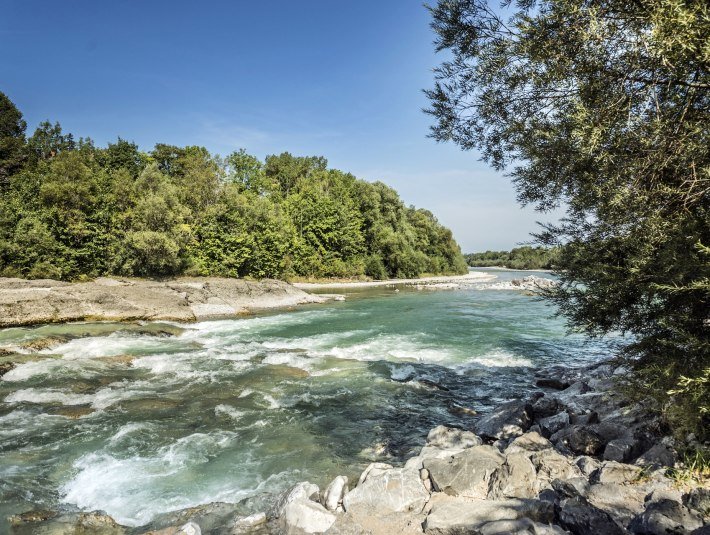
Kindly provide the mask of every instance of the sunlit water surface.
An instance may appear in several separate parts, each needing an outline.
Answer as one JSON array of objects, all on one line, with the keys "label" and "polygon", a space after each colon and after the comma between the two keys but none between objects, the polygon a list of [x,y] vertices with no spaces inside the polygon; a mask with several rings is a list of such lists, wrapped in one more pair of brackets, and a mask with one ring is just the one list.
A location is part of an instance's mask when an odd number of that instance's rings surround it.
[{"label": "sunlit water surface", "polygon": [[[36,508],[104,510],[122,524],[137,526],[151,521],[157,514],[215,501],[242,502],[245,513],[263,509],[275,494],[297,481],[310,480],[323,485],[338,473],[355,477],[373,459],[397,463],[417,453],[428,430],[439,423],[467,426],[475,418],[458,407],[485,411],[493,404],[530,391],[533,369],[552,364],[576,365],[609,355],[611,341],[586,342],[582,337],[566,335],[562,320],[550,318],[554,310],[531,296],[512,291],[473,289],[442,291],[384,288],[349,293],[348,300],[241,319],[188,324],[179,336],[164,337],[127,331],[121,324],[83,324],[0,330],[0,346],[18,345],[35,338],[59,335],[67,337],[67,342],[44,351],[46,358],[17,366],[0,380],[0,513],[3,523],[8,515]],[[525,274],[501,271],[502,280]]]}]

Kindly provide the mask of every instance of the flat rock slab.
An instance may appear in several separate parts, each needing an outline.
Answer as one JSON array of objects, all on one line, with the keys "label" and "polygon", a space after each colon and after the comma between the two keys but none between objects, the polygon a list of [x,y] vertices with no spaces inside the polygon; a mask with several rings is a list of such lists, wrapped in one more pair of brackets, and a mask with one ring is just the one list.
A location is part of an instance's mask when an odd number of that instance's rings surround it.
[{"label": "flat rock slab", "polygon": [[427,518],[424,526],[426,535],[455,535],[471,533],[477,533],[481,527],[493,522],[508,521],[514,521],[526,518],[532,521],[546,524],[552,522],[554,515],[554,507],[551,503],[535,500],[510,499],[506,500],[467,500],[463,498],[449,498],[445,500],[437,500]]},{"label": "flat rock slab", "polygon": [[75,283],[47,280],[0,279],[0,327],[75,321],[171,320],[188,322],[211,318],[233,317],[253,310],[293,306],[299,304],[323,302],[325,298],[306,293],[285,282],[267,279],[260,281],[211,277],[207,278],[183,278],[161,281],[121,278],[101,278],[91,282]]}]

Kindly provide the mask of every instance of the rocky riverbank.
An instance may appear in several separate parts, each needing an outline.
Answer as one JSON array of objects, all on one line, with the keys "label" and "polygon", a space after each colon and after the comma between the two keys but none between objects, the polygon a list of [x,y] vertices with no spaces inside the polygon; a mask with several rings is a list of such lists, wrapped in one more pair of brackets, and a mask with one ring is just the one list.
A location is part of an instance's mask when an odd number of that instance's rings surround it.
[{"label": "rocky riverbank", "polygon": [[91,282],[73,283],[51,280],[31,280],[0,278],[0,327],[76,321],[167,320],[189,322],[210,318],[233,317],[254,310],[285,307],[308,303],[318,303],[326,300],[326,296],[315,296],[282,281],[274,280],[251,281],[227,278],[181,278],[162,281],[120,278],[99,278]]},{"label": "rocky riverbank", "polygon": [[625,370],[609,362],[582,369],[553,368],[539,372],[535,380],[539,389],[529,399],[511,401],[482,416],[469,431],[441,426],[432,429],[420,453],[399,467],[373,462],[355,482],[339,475],[324,489],[305,481],[294,486],[261,512],[246,517],[238,505],[216,503],[168,514],[141,528],[125,528],[100,512],[64,514],[36,511],[12,518],[14,533],[197,534],[325,533],[332,535],[369,534],[499,535],[508,534],[710,534],[710,488],[707,481],[669,477],[679,465],[673,438],[663,435],[661,422],[641,404],[629,403],[618,390],[616,380]]}]

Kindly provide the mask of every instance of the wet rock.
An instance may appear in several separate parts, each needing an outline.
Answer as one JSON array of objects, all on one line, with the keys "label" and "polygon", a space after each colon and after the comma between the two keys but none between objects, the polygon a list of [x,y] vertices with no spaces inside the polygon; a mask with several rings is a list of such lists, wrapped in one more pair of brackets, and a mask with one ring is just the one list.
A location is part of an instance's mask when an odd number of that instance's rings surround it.
[{"label": "wet rock", "polygon": [[321,497],[321,504],[330,511],[335,511],[342,502],[343,496],[348,492],[348,480],[347,476],[337,476],[327,487]]},{"label": "wet rock", "polygon": [[343,499],[344,510],[349,511],[360,508],[375,508],[383,513],[390,512],[404,512],[409,511],[420,512],[428,500],[430,495],[423,485],[418,469],[400,468],[393,468],[375,476],[370,474],[363,482],[346,494]]},{"label": "wet rock", "polygon": [[37,338],[21,344],[20,347],[26,350],[37,352],[55,347],[64,343],[68,340],[63,337],[51,336],[49,337]]},{"label": "wet rock", "polygon": [[531,405],[525,401],[519,400],[515,400],[503,404],[499,406],[479,420],[474,427],[476,434],[483,437],[491,439],[508,439],[521,435],[529,428],[532,423],[532,417],[533,413]]},{"label": "wet rock", "polygon": [[455,415],[464,416],[473,416],[479,414],[475,409],[461,405],[449,400],[447,403],[447,408],[450,413]]},{"label": "wet rock", "polygon": [[370,464],[362,473],[358,481],[357,486],[361,485],[370,475],[375,476],[379,475],[393,468],[393,466],[389,464],[385,463],[376,462]]},{"label": "wet rock", "polygon": [[616,535],[623,535],[626,531],[614,521],[609,514],[593,506],[583,497],[567,498],[561,502],[558,516],[560,525],[565,529],[575,535],[589,535],[593,534]]},{"label": "wet rock", "polygon": [[649,504],[645,511],[633,519],[629,526],[631,532],[637,534],[648,535],[687,534],[696,529],[700,528],[703,524],[700,516],[691,512],[681,504],[673,500],[664,499]]},{"label": "wet rock", "polygon": [[9,521],[12,526],[19,526],[23,524],[31,523],[42,522],[55,517],[59,514],[55,511],[47,510],[34,510],[25,512],[17,515],[13,515],[8,518]]},{"label": "wet rock", "polygon": [[5,374],[15,368],[15,363],[13,362],[0,362],[0,377],[4,376]]},{"label": "wet rock", "polygon": [[427,445],[443,449],[464,449],[483,444],[482,439],[472,432],[440,425],[434,428],[428,433],[427,440]]},{"label": "wet rock", "polygon": [[336,522],[336,515],[330,512],[326,509],[321,504],[306,498],[301,497],[291,501],[283,508],[283,512],[280,516],[279,521],[280,526],[284,533],[291,535],[310,534],[317,534],[324,533]]},{"label": "wet rock", "polygon": [[281,517],[286,506],[293,501],[302,499],[307,500],[318,501],[320,489],[317,485],[306,481],[307,482],[299,482],[283,493],[269,511],[268,516],[274,518]]},{"label": "wet rock", "polygon": [[448,498],[436,501],[425,521],[424,527],[426,535],[456,535],[481,533],[482,527],[493,522],[508,521],[514,521],[526,518],[544,524],[552,522],[554,515],[554,507],[551,503],[538,500],[523,500],[519,499],[499,500],[466,500],[462,498]]},{"label": "wet rock", "polygon": [[475,498],[482,498],[486,497],[491,476],[505,462],[505,458],[495,447],[482,445],[467,449],[447,459],[424,459],[424,468],[428,469],[435,490],[454,496],[463,496]]},{"label": "wet rock", "polygon": [[611,483],[620,484],[629,483],[638,479],[641,474],[641,469],[636,466],[627,464],[620,463],[613,461],[604,461],[598,471],[589,478],[600,483]]},{"label": "wet rock", "polygon": [[563,390],[567,389],[570,385],[570,383],[556,378],[541,378],[536,381],[536,386],[543,388],[548,388],[556,390]]}]

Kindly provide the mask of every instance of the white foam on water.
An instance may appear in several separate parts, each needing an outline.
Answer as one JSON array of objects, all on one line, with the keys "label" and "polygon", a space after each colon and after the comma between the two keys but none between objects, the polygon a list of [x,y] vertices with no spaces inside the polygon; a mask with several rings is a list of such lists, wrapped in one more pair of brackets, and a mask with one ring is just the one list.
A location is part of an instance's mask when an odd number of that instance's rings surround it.
[{"label": "white foam on water", "polygon": [[47,354],[62,354],[64,359],[88,359],[121,355],[126,353],[131,354],[137,352],[148,352],[165,350],[171,340],[152,336],[131,336],[117,333],[107,336],[91,337],[75,339],[55,347],[41,352]]},{"label": "white foam on water", "polygon": [[135,456],[120,458],[106,452],[93,452],[80,457],[74,464],[75,476],[60,487],[64,501],[85,510],[104,510],[120,523],[130,526],[139,526],[147,523],[158,513],[182,509],[217,499],[235,502],[259,489],[242,490],[232,481],[231,490],[224,484],[222,488],[214,489],[196,483],[191,477],[195,468],[208,462],[215,455],[227,448],[233,447],[237,434],[232,432],[221,431],[212,433],[197,433],[179,439],[168,446],[161,447],[152,456]]},{"label": "white foam on water", "polygon": [[52,404],[59,404],[67,406],[90,404],[93,400],[92,395],[69,393],[60,390],[52,389],[29,388],[15,391],[8,395],[4,401],[8,403],[17,403]]},{"label": "white foam on water", "polygon": [[409,365],[399,366],[400,367],[391,366],[391,378],[396,381],[404,381],[410,379],[416,375],[416,370],[413,366]]},{"label": "white foam on water", "polygon": [[215,416],[225,415],[234,420],[238,421],[242,419],[246,414],[246,412],[238,409],[230,405],[224,404],[219,404],[214,408]]},{"label": "white foam on water", "polygon": [[276,365],[283,365],[308,371],[310,371],[314,364],[313,359],[306,357],[298,353],[286,353],[281,352],[277,353],[273,353],[264,358],[262,362],[263,364]]},{"label": "white foam on water", "polygon": [[152,428],[151,424],[143,422],[133,422],[121,426],[118,430],[109,440],[109,445],[114,446],[122,442],[125,438],[140,432],[144,432],[149,430]]},{"label": "white foam on water", "polygon": [[69,361],[62,359],[49,358],[36,361],[27,362],[19,365],[2,376],[2,381],[15,382],[22,382],[40,376],[54,377],[67,376],[74,378],[80,377],[85,378],[95,377],[106,369],[106,364],[98,361]]},{"label": "white foam on water", "polygon": [[35,414],[29,411],[18,409],[0,417],[0,438],[10,438],[24,434],[36,429],[47,430],[49,425],[56,423],[61,423],[65,421],[65,417],[58,415],[42,414]]},{"label": "white foam on water", "polygon": [[417,335],[379,335],[364,342],[346,346],[337,346],[318,353],[324,356],[365,361],[384,360],[443,363],[457,360],[457,356],[450,348],[435,347],[416,341]]},{"label": "white foam on water", "polygon": [[480,356],[475,356],[469,359],[469,362],[457,366],[456,368],[459,373],[463,373],[468,369],[481,366],[488,367],[529,367],[533,366],[533,362],[529,359],[502,349],[494,349]]}]

